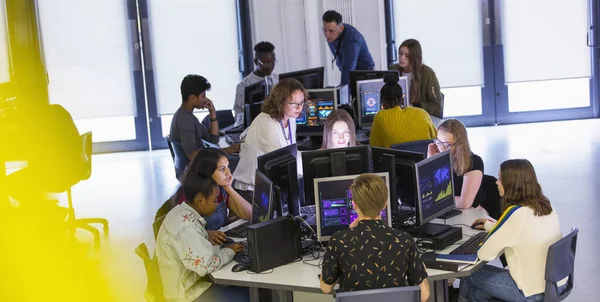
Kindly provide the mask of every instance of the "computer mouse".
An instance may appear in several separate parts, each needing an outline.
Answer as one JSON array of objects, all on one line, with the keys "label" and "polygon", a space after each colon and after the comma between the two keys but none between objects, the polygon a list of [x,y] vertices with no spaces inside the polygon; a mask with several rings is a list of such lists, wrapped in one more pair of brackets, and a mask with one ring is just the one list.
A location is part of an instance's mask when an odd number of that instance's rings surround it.
[{"label": "computer mouse", "polygon": [[239,272],[249,270],[250,266],[248,264],[242,263],[238,263],[232,267],[232,272]]},{"label": "computer mouse", "polygon": [[477,230],[482,230],[479,228],[477,228],[478,226],[486,224],[483,222],[477,222],[473,224],[472,224],[471,228]]}]

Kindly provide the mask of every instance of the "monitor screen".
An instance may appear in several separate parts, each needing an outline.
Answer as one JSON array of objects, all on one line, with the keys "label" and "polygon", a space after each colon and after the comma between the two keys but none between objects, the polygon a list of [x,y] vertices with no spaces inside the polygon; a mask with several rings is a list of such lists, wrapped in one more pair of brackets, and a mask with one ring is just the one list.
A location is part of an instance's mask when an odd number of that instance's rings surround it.
[{"label": "monitor screen", "polygon": [[357,81],[357,89],[359,93],[358,95],[359,109],[360,118],[359,119],[359,125],[364,126],[369,126],[372,124],[374,117],[382,108],[380,97],[380,91],[384,84],[383,79],[377,79],[371,80]]},{"label": "monitor screen", "polygon": [[273,192],[273,184],[264,174],[257,170],[256,169],[255,180],[255,184],[252,204],[253,210],[251,224],[253,224],[266,221],[271,219],[273,215],[273,204],[272,200]]},{"label": "monitor screen", "polygon": [[[374,70],[372,71],[350,71],[349,78],[349,85],[351,100],[358,100],[358,95],[357,82],[360,81],[366,80],[381,79],[382,82],[386,75],[395,75],[399,76],[399,72],[396,70]],[[355,110],[359,110],[356,107]]]},{"label": "monitor screen", "polygon": [[335,90],[328,89],[330,90],[309,90],[308,92],[309,96],[301,114],[296,120],[297,130],[297,135],[316,136],[322,136],[323,128],[324,123],[327,117],[333,110],[337,109],[337,105],[335,101]]},{"label": "monitor screen", "polygon": [[297,156],[297,145],[294,144],[281,148],[258,157],[258,170],[264,174],[267,178],[271,180],[276,187],[274,189],[274,209],[279,215],[283,215],[290,213],[295,216],[299,215],[299,194],[297,168],[296,158]]},{"label": "monitor screen", "polygon": [[[390,190],[392,201],[399,200],[404,205],[414,207],[416,202],[415,198],[417,189],[416,180],[415,164],[424,159],[424,155],[420,153],[383,148],[375,147],[371,147],[373,164],[373,168],[375,172],[386,172],[390,173]],[[393,213],[397,212],[398,202],[391,202],[391,209]],[[393,167],[389,160],[385,157],[390,154],[394,161]]]},{"label": "monitor screen", "polygon": [[279,80],[287,78],[293,78],[300,82],[306,89],[319,89],[324,87],[324,67],[317,67],[319,68],[314,68],[296,71],[285,73],[279,75]]},{"label": "monitor screen", "polygon": [[[349,175],[347,176],[320,178],[314,180],[315,192],[315,200],[319,200],[316,204],[317,226],[317,235],[319,241],[326,241],[334,233],[341,230],[347,229],[352,222],[359,216],[354,209],[352,203],[353,199],[350,187],[354,180],[358,175]],[[387,206],[381,212],[381,218],[386,224],[391,227],[390,199],[388,194]],[[385,182],[389,192],[389,186],[388,173],[377,173]]]},{"label": "monitor screen", "polygon": [[302,167],[304,182],[304,200],[302,206],[311,205],[315,205],[314,192],[314,179],[334,176],[357,175],[370,172],[371,158],[370,146],[356,146],[351,147],[311,151],[302,152]]},{"label": "monitor screen", "polygon": [[418,195],[419,201],[417,205],[417,224],[422,226],[433,219],[453,209],[455,205],[454,200],[452,166],[450,152],[449,150],[431,157],[416,164]]},{"label": "monitor screen", "polygon": [[262,103],[246,104],[244,106],[244,128],[248,128],[251,124],[252,122],[261,112],[262,104],[264,103],[260,102]]},{"label": "monitor screen", "polygon": [[244,104],[248,104],[263,103],[267,96],[268,96],[267,87],[264,80],[252,85],[245,87],[244,94]]}]

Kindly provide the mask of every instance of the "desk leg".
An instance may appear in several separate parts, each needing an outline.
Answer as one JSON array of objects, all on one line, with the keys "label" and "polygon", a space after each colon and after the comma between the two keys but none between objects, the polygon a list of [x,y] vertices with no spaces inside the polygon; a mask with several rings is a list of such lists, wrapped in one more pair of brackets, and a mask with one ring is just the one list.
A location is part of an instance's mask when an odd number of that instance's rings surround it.
[{"label": "desk leg", "polygon": [[260,301],[259,296],[258,288],[250,287],[249,290],[250,302],[258,302]]},{"label": "desk leg", "polygon": [[429,301],[438,302],[449,302],[448,281],[447,279],[442,279],[444,280],[438,280],[433,282],[433,286],[431,288],[431,292]]},{"label": "desk leg", "polygon": [[[293,293],[292,291],[280,290],[270,290],[272,299],[271,301],[276,302],[293,302]],[[258,288],[249,288],[250,292],[250,302],[260,302],[260,296]]]}]

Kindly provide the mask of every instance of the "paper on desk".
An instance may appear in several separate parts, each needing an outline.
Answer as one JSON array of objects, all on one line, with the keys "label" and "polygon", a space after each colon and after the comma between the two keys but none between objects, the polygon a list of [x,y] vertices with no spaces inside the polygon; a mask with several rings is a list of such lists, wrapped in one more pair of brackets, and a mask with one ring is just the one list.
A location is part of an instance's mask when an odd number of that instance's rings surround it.
[{"label": "paper on desk", "polygon": [[475,264],[477,261],[477,255],[475,254],[462,255],[454,254],[437,254],[436,260],[439,261],[468,264]]},{"label": "paper on desk", "polygon": [[248,222],[248,220],[240,219],[238,220],[233,222],[219,229],[218,231],[225,232],[226,232],[243,224],[247,222]]}]

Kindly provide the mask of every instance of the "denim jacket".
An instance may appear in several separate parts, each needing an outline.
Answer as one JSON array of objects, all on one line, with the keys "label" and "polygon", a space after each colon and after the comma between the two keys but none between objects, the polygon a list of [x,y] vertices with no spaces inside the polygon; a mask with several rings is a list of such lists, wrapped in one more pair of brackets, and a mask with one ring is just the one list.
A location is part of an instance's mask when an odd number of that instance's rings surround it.
[{"label": "denim jacket", "polygon": [[157,239],[155,254],[157,260],[164,291],[164,297],[166,301],[193,301],[212,285],[208,275],[230,262],[236,254],[230,249],[212,245],[208,239],[208,234],[205,228],[206,222],[191,206],[184,202],[173,208],[167,215],[161,226]]}]

